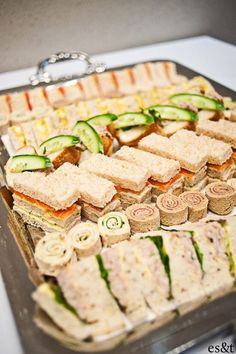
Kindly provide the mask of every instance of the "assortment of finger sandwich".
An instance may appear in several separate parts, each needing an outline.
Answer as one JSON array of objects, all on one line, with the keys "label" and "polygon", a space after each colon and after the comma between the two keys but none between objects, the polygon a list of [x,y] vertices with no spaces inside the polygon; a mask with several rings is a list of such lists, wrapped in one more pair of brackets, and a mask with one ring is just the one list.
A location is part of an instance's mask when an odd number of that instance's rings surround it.
[{"label": "assortment of finger sandwich", "polygon": [[[177,74],[174,66],[169,63],[145,64],[129,69],[87,78],[75,87],[82,90],[86,99],[99,96],[92,94],[94,81],[104,96],[117,97],[119,89],[128,87],[126,76],[132,77],[131,83],[132,89],[120,92],[129,96],[99,100],[81,101],[77,104],[49,111],[45,109],[38,111],[43,117],[21,123],[10,127],[9,131],[15,150],[6,165],[6,179],[13,196],[13,209],[25,223],[44,232],[35,243],[34,258],[38,271],[47,281],[39,286],[32,296],[39,306],[36,318],[37,324],[45,331],[75,349],[88,350],[103,350],[114,346],[125,340],[131,340],[167,322],[178,313],[182,314],[233,289],[236,273],[235,230],[236,216],[225,216],[233,213],[236,202],[236,154],[235,103],[228,98],[222,98],[206,80],[200,77],[189,80]],[[57,107],[53,102],[53,90],[48,90],[39,96],[35,90],[23,95],[32,109],[33,96],[40,109],[42,99]],[[75,88],[62,88],[59,94],[76,99]],[[85,109],[89,105],[95,109],[95,115],[78,114],[78,106]],[[106,102],[104,111],[96,111],[96,105]],[[14,94],[7,102],[21,102]],[[120,107],[118,111],[110,104],[115,101]],[[183,231],[171,230],[172,225],[178,229],[181,224]],[[116,85],[112,86],[109,80],[111,75]],[[23,110],[16,117],[25,117]],[[144,76],[156,78],[149,82]],[[144,91],[134,95],[134,90]]]}]

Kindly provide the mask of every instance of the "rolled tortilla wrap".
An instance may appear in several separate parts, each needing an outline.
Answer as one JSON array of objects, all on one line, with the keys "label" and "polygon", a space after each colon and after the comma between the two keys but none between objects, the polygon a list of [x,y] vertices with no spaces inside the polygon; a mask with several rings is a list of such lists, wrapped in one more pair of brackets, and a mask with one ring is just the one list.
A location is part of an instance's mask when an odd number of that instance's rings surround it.
[{"label": "rolled tortilla wrap", "polygon": [[81,222],[75,226],[69,231],[68,235],[71,239],[71,242],[74,249],[76,253],[79,257],[95,255],[99,253],[102,247],[98,229],[97,225],[89,222]]},{"label": "rolled tortilla wrap", "polygon": [[159,210],[154,206],[148,204],[140,203],[141,204],[136,204],[129,206],[126,210],[126,215],[129,221],[132,233],[139,232],[145,232],[157,229],[160,225],[160,217]]},{"label": "rolled tortilla wrap", "polygon": [[103,216],[98,219],[98,224],[99,232],[102,237],[103,245],[105,246],[109,246],[115,243],[128,239],[130,235],[130,228],[128,220],[125,214],[124,214],[120,212],[110,212]]},{"label": "rolled tortilla wrap", "polygon": [[180,199],[187,204],[188,208],[188,221],[193,222],[197,221],[202,218],[206,217],[207,213],[207,210],[208,200],[203,193],[196,191],[186,191],[180,195]]},{"label": "rolled tortilla wrap", "polygon": [[73,254],[73,248],[69,238],[64,235],[60,233],[54,232],[56,233],[49,233],[45,235],[37,244],[35,250],[35,260],[38,266],[41,273],[47,275],[55,276],[63,265],[67,264],[70,260]]},{"label": "rolled tortilla wrap", "polygon": [[233,187],[224,182],[216,182],[209,184],[206,188],[206,197],[207,197],[209,201],[208,208],[213,212],[220,215],[224,215],[228,214],[232,211],[235,204],[236,196],[236,192]]},{"label": "rolled tortilla wrap", "polygon": [[181,224],[185,222],[187,219],[188,213],[188,209],[187,204],[183,202],[180,198],[172,194],[168,193],[164,193],[157,197],[157,199],[156,204],[159,209],[160,214],[160,218],[161,224],[168,226]]}]

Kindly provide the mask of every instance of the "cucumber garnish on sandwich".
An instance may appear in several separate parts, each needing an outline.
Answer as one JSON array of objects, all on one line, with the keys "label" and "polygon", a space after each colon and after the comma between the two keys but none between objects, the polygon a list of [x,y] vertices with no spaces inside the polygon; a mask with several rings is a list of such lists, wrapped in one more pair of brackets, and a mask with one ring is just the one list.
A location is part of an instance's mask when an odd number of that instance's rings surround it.
[{"label": "cucumber garnish on sandwich", "polygon": [[197,115],[196,113],[186,109],[170,105],[155,105],[147,108],[146,108],[144,112],[148,112],[148,113],[153,115],[156,118],[161,120],[180,121],[197,121],[198,119]]},{"label": "cucumber garnish on sandwich", "polygon": [[78,136],[83,144],[84,144],[89,151],[93,153],[104,153],[104,151],[101,139],[98,133],[97,132],[88,122],[84,121],[78,121],[74,127],[73,130]]},{"label": "cucumber garnish on sandwich", "polygon": [[88,123],[97,126],[107,126],[113,123],[113,121],[117,120],[118,117],[114,114],[110,113],[106,113],[106,114],[97,115],[92,117],[87,120]]},{"label": "cucumber garnish on sandwich", "polygon": [[174,104],[185,103],[190,103],[194,106],[199,109],[210,110],[224,110],[224,108],[225,108],[223,103],[217,100],[203,95],[186,93],[179,93],[181,94],[176,94],[171,96],[170,99]]},{"label": "cucumber garnish on sandwich", "polygon": [[153,117],[147,114],[143,113],[132,112],[128,112],[119,115],[117,120],[114,123],[114,127],[117,129],[124,129],[137,126],[148,125],[149,125],[155,122],[154,121]]},{"label": "cucumber garnish on sandwich", "polygon": [[10,165],[10,171],[14,173],[18,173],[20,172],[27,171],[40,170],[48,168],[52,166],[51,160],[47,157],[38,155],[17,155],[12,157]]},{"label": "cucumber garnish on sandwich", "polygon": [[59,135],[48,139],[42,143],[39,147],[39,153],[43,155],[48,155],[52,153],[56,152],[65,148],[78,144],[80,141],[79,137],[70,135]]}]

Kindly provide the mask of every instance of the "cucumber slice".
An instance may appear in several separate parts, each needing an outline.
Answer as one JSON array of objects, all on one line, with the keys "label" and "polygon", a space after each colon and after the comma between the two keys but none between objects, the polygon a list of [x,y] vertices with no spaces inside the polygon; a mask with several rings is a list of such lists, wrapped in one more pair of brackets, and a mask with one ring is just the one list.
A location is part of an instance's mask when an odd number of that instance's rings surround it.
[{"label": "cucumber slice", "polygon": [[149,125],[153,123],[154,123],[154,121],[153,117],[149,115],[144,113],[143,113],[130,112],[126,113],[119,115],[117,120],[114,123],[115,129],[120,129],[128,127],[144,125]]},{"label": "cucumber slice", "polygon": [[79,137],[82,142],[86,147],[87,149],[93,153],[104,153],[103,145],[100,137],[96,130],[89,124],[85,121],[78,121],[74,127],[73,130]]},{"label": "cucumber slice", "polygon": [[26,171],[30,171],[48,168],[52,166],[51,161],[48,157],[37,155],[15,155],[17,156],[13,156],[11,162],[10,167],[10,171],[16,173]]},{"label": "cucumber slice", "polygon": [[151,114],[156,118],[163,120],[186,121],[197,121],[198,119],[197,114],[189,110],[183,108],[175,107],[177,106],[165,105],[156,105],[148,107],[144,110],[147,111]]},{"label": "cucumber slice", "polygon": [[170,99],[174,104],[178,104],[183,102],[187,102],[193,104],[196,108],[200,109],[213,110],[224,110],[224,104],[221,102],[203,95],[195,94],[183,93],[179,93],[181,94],[176,94],[171,96]]},{"label": "cucumber slice", "polygon": [[87,120],[88,123],[93,125],[104,126],[110,125],[113,121],[117,120],[118,117],[115,114],[109,113],[105,114],[103,114],[94,116]]},{"label": "cucumber slice", "polygon": [[54,137],[53,137],[43,142],[39,147],[39,153],[43,155],[47,155],[71,146],[78,144],[80,141],[80,140],[77,136],[67,135],[59,135]]},{"label": "cucumber slice", "polygon": [[103,224],[107,229],[114,230],[121,229],[124,223],[124,222],[120,216],[118,214],[117,216],[113,215],[114,216],[109,216],[103,220]]}]

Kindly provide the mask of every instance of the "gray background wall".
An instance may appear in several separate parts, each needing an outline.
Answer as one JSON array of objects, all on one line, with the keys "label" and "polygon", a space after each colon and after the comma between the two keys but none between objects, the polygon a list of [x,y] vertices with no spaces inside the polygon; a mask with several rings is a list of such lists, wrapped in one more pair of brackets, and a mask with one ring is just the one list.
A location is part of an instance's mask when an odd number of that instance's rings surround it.
[{"label": "gray background wall", "polygon": [[180,38],[203,34],[208,34],[236,44],[236,0],[0,0],[0,51],[1,55],[0,66],[0,72],[31,66],[50,54],[62,50],[83,50],[92,54]]}]

